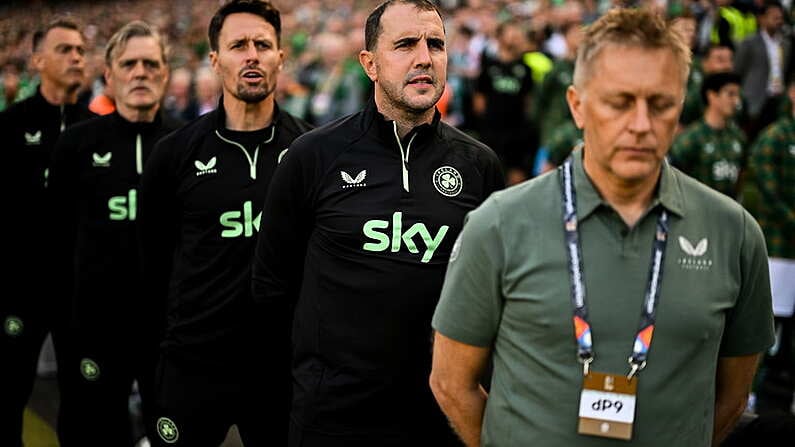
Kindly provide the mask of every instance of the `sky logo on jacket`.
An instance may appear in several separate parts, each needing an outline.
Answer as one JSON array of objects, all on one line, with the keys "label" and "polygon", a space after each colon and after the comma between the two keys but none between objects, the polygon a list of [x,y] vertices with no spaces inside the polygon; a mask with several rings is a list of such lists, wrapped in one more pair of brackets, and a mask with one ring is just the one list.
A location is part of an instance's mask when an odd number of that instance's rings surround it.
[{"label": "sky logo on jacket", "polygon": [[92,158],[93,159],[92,164],[95,167],[109,167],[111,160],[112,156],[112,152],[108,152],[103,155],[99,155],[98,153],[93,153]]},{"label": "sky logo on jacket", "polygon": [[247,237],[252,237],[254,233],[259,231],[262,213],[261,211],[254,217],[253,212],[252,201],[246,201],[243,205],[243,211],[230,211],[223,213],[220,217],[220,222],[224,229],[221,234],[221,238],[234,238],[242,236]]},{"label": "sky logo on jacket", "polygon": [[108,200],[109,216],[110,220],[115,221],[121,221],[126,220],[135,221],[137,214],[137,189],[130,189],[126,196],[116,196],[112,197]]},{"label": "sky logo on jacket", "polygon": [[363,250],[374,252],[383,252],[389,250],[394,253],[399,252],[404,244],[411,254],[419,254],[419,249],[415,239],[416,235],[426,245],[421,259],[421,263],[428,263],[432,258],[436,250],[441,244],[449,228],[449,225],[442,225],[434,237],[424,223],[416,223],[403,232],[402,212],[398,211],[393,213],[391,235],[389,231],[391,221],[375,219],[365,222],[362,233],[373,242],[366,242],[363,246]]},{"label": "sky logo on jacket", "polygon": [[215,167],[217,163],[217,159],[215,156],[208,160],[205,164],[198,160],[195,160],[194,164],[197,170],[196,176],[200,176],[204,175],[217,173],[217,169]]}]

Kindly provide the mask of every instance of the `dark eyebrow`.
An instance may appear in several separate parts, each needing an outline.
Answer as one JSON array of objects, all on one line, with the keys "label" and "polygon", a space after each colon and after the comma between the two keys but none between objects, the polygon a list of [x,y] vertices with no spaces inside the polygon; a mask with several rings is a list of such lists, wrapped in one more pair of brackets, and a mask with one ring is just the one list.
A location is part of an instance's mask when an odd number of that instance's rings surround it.
[{"label": "dark eyebrow", "polygon": [[394,42],[395,46],[397,46],[403,44],[416,44],[420,39],[417,37],[404,37]]}]

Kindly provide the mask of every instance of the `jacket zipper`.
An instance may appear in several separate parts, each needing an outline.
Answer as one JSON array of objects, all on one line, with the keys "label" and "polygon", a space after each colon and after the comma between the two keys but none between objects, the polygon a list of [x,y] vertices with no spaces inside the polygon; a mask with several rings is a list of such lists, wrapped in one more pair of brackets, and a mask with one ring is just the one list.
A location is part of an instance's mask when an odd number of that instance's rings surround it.
[{"label": "jacket zipper", "polygon": [[409,157],[411,145],[413,141],[417,134],[415,133],[410,139],[406,148],[405,152],[398,134],[397,127],[397,123],[393,120],[393,129],[396,140],[401,153],[402,179],[403,187],[406,192],[410,192],[409,183],[409,178],[408,167],[407,165]]},{"label": "jacket zipper", "polygon": [[141,176],[143,167],[142,154],[142,138],[139,132],[136,137],[136,172]]},{"label": "jacket zipper", "polygon": [[[242,145],[238,143],[223,137],[217,129],[215,132],[218,137],[223,141],[236,146],[241,150],[249,163],[250,168],[249,173],[251,179],[256,180],[257,171],[256,166],[260,145],[256,146],[253,159]],[[267,144],[271,142],[274,138],[275,134],[275,126],[272,126],[271,134],[269,138],[261,144]]]}]

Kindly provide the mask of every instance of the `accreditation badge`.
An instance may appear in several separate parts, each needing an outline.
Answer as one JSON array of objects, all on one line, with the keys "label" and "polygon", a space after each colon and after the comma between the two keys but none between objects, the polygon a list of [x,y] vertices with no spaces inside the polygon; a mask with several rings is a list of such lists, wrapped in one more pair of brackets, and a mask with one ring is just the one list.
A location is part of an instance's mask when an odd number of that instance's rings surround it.
[{"label": "accreditation badge", "polygon": [[626,440],[630,440],[632,436],[632,429],[634,421],[637,385],[638,378],[628,379],[627,375],[614,375],[591,371],[584,378],[580,401],[578,434],[589,435]]}]

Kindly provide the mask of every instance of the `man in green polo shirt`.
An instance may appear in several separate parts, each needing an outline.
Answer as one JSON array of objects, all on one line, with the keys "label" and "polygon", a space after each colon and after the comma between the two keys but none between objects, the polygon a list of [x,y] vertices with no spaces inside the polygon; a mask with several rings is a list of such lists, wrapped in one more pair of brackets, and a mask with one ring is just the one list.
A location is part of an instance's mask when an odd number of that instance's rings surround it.
[{"label": "man in green polo shirt", "polygon": [[692,124],[676,138],[670,152],[671,163],[684,172],[716,190],[733,198],[737,197],[741,167],[743,163],[746,141],[744,133],[732,120],[740,100],[740,76],[730,72],[711,74],[704,79],[701,89],[701,95],[706,106],[702,119]]},{"label": "man in green polo shirt", "polygon": [[[443,291],[432,323],[436,331],[431,388],[445,413],[467,446],[594,446],[627,445],[661,447],[718,445],[743,412],[759,356],[773,341],[771,303],[764,240],[757,223],[738,204],[681,173],[665,161],[678,121],[690,59],[687,47],[658,14],[646,10],[613,9],[588,28],[578,56],[573,86],[566,94],[576,123],[584,132],[584,149],[576,151],[560,170],[494,194],[470,215],[453,249]],[[493,357],[493,373],[489,395],[477,384],[489,357]]]}]

